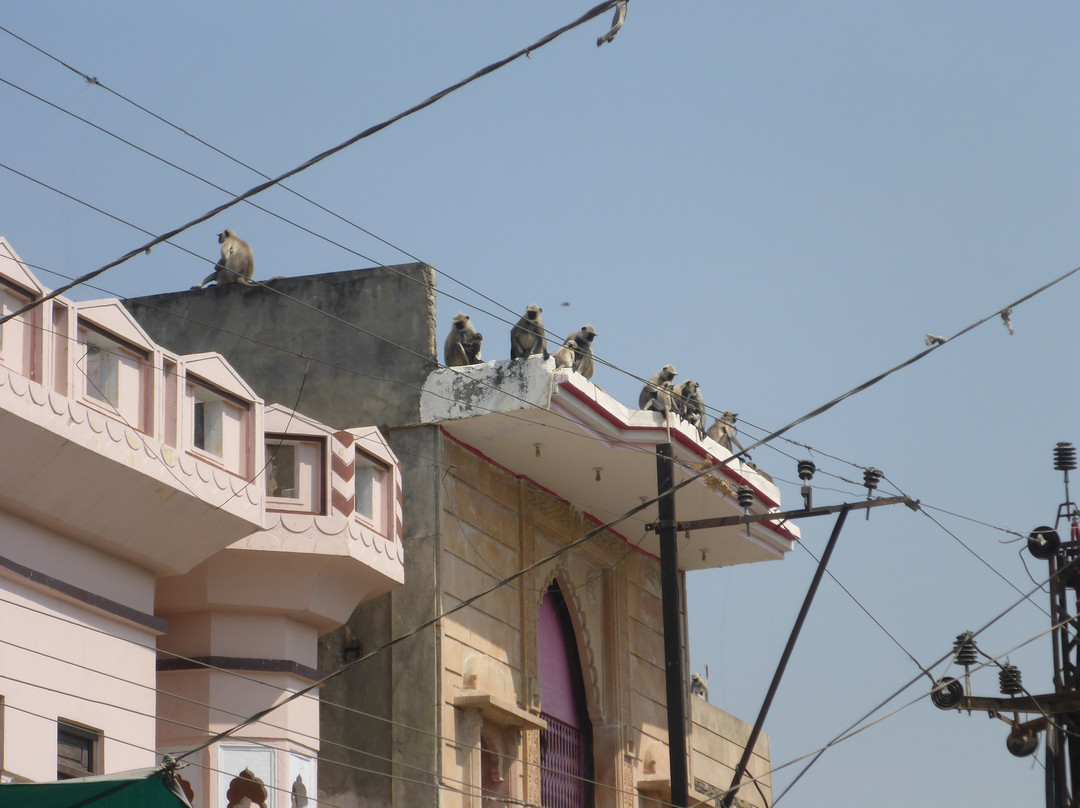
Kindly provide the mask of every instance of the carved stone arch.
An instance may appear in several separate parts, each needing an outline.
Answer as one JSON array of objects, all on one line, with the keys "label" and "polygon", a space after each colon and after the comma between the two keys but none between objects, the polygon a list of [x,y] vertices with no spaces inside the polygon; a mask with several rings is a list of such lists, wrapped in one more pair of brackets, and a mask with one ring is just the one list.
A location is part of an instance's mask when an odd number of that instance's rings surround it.
[{"label": "carved stone arch", "polygon": [[565,564],[560,563],[556,570],[548,577],[536,601],[534,614],[538,614],[540,603],[552,584],[557,584],[567,607],[573,629],[582,671],[587,713],[591,722],[595,725],[604,724],[602,696],[600,686],[600,674],[595,663],[598,655],[602,657],[603,649],[598,647],[595,639],[599,636],[602,643],[602,633],[598,634],[592,630],[591,623],[587,618],[588,612],[580,596],[580,589],[583,584],[577,585],[572,582],[570,573]]}]

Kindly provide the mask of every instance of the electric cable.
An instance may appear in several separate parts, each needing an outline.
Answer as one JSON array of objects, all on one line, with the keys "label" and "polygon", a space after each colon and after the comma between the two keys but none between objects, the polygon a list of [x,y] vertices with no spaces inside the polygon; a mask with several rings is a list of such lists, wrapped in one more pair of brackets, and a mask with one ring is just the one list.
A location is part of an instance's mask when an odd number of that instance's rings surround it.
[{"label": "electric cable", "polygon": [[546,45],[563,34],[585,23],[614,7],[617,0],[606,0],[589,10],[572,22],[546,35],[529,46],[485,67],[414,106],[378,124],[371,126],[343,142],[322,152],[280,175],[257,185],[180,226],[156,237],[147,243],[53,291],[13,313],[0,318],[0,325],[15,317],[88,281],[152,248],[291,177],[302,172],[344,149],[435,103],[455,91]]},{"label": "electric cable", "polygon": [[[668,492],[661,492],[661,496],[666,495],[715,470],[728,464],[742,455],[802,423],[828,410],[850,397],[876,384],[890,375],[918,361],[941,346],[935,344],[896,366],[880,374],[798,418],[772,435],[765,437],[746,449],[672,486]],[[589,531],[583,536],[551,554],[498,583],[496,587],[503,585],[550,561],[554,558],[588,540],[647,507],[651,502],[647,501],[631,509],[611,522]],[[462,601],[450,611],[444,612],[410,631],[385,643],[349,665],[328,676],[339,675],[350,667],[398,644],[404,640],[435,624],[444,617],[471,604],[492,590],[487,590]],[[1080,266],[1023,298],[1020,303],[1080,270]],[[224,731],[218,735],[224,737],[263,716],[256,713],[245,723]],[[960,331],[953,339],[968,332],[990,318],[985,318]],[[303,694],[304,689],[289,696],[277,706],[285,704]],[[200,748],[196,748],[187,754],[192,754]]]},{"label": "electric cable", "polygon": [[[826,573],[833,581],[868,618],[910,659],[915,666],[933,682],[933,675],[916,658],[912,653],[908,651],[854,595],[835,576],[832,571],[826,568]],[[808,548],[804,542],[799,542],[800,547],[816,562],[820,565],[820,559]]]},{"label": "electric cable", "polygon": [[[850,725],[819,751],[777,798],[773,802],[774,806],[820,758],[824,753],[846,735],[883,707],[919,681],[923,674],[920,672],[886,699]],[[995,624],[1020,605],[1028,601],[1031,596],[1054,577],[1074,568],[1080,560],[1078,556],[1060,568],[1042,584],[1013,603],[972,634],[973,639]],[[953,656],[951,650],[931,664],[928,668],[933,669]],[[1045,635],[1045,631],[1037,635],[1032,640]]]},{"label": "electric cable", "polygon": [[[42,182],[2,164],[0,166],[6,168],[11,171],[32,181],[42,185],[47,188],[63,195],[74,201],[78,202],[85,205],[98,212],[108,216],[143,232],[149,234],[150,232],[131,223],[112,215],[104,211],[67,194],[43,183]],[[976,556],[981,561],[985,564],[1000,577],[1008,583],[1015,589],[1018,591],[1020,590],[1013,585],[998,571],[989,565],[986,561],[976,554],[968,547],[961,542],[962,545]],[[863,469],[868,468],[859,464],[858,464],[851,461],[847,461],[830,454],[817,450],[819,454],[822,454],[840,462],[844,462],[849,464],[856,468]],[[364,333],[376,339],[382,340],[394,345],[402,349],[407,350],[403,346],[393,343],[378,335],[366,330],[359,329]],[[628,371],[622,369],[610,363],[605,362],[604,364],[606,364],[616,370],[640,381],[644,381]],[[808,449],[809,451],[814,452],[814,448],[807,445],[806,444],[791,440],[791,439],[781,436],[781,439],[791,443],[795,445],[798,445]],[[826,470],[820,470],[824,473],[831,476],[836,476],[840,479],[854,486],[858,486],[859,485],[857,481],[847,479],[837,475],[832,474]],[[201,258],[206,261],[212,263],[210,259],[206,259],[199,256],[191,251],[181,247],[178,245],[173,245],[191,254]],[[776,448],[778,447],[770,446],[768,447],[772,449],[777,452],[783,454],[787,454]],[[287,295],[284,295],[295,302],[301,303],[303,306],[303,303],[292,297]],[[323,313],[316,307],[311,306],[307,306],[317,312]],[[341,322],[347,324],[346,321],[342,320],[339,318],[334,318]],[[380,265],[391,270],[392,268],[385,265]],[[350,249],[342,245],[338,245],[347,250]],[[637,449],[639,447],[631,446],[628,448]],[[414,351],[412,352],[418,356],[422,355]],[[792,455],[785,455],[793,459],[794,459]],[[366,260],[372,260],[365,257],[367,256],[360,256],[366,258]],[[398,272],[399,275],[403,275],[403,273]],[[759,426],[754,428],[761,429]],[[458,301],[463,303],[466,301]],[[360,255],[359,252],[355,254]],[[278,291],[277,289],[272,291]],[[411,278],[411,276],[407,276]],[[709,408],[705,408],[708,410]],[[333,315],[326,315],[329,316]],[[509,309],[506,310],[509,311]],[[959,541],[959,539],[956,540]]]},{"label": "electric cable", "polygon": [[[100,88],[213,151],[221,156],[267,180],[272,179],[269,175],[255,168],[115,90],[96,77],[86,74],[0,24],[0,30],[78,75],[88,83]],[[302,194],[289,186],[279,183],[280,188],[371,237],[407,257],[419,263],[427,263],[407,250],[378,235],[339,213]],[[514,314],[509,308],[466,283],[444,271],[439,270],[439,274],[508,312]]]},{"label": "electric cable", "polygon": [[[75,68],[62,60],[14,33],[8,29],[0,26],[0,30],[2,30],[9,35],[42,54],[48,58],[51,59],[82,78],[90,84],[102,87],[112,94],[137,108],[182,133],[194,139],[201,144],[226,157],[236,163],[267,179],[271,179],[268,176],[260,172],[243,162],[206,142],[200,138],[196,137],[183,128],[171,122],[159,115],[153,112],[148,109],[106,86],[95,77],[89,75]],[[297,194],[299,196],[312,204],[359,229],[366,234],[378,239],[389,246],[393,247],[393,248],[415,260],[420,260],[410,253],[395,245],[391,244],[387,241],[366,230],[355,223],[335,213],[313,201],[306,198],[301,195]],[[504,309],[508,312],[513,313],[510,309],[492,298],[485,295],[474,288],[465,284],[448,273],[440,271],[440,274],[461,285],[473,292],[480,295],[480,296]],[[638,377],[602,359],[598,358],[598,361],[628,375],[640,381],[645,381]],[[806,446],[805,444],[801,444],[788,438],[784,437],[783,440],[792,442],[794,444],[803,446],[813,451],[812,447]],[[866,468],[857,464],[853,463],[851,464],[858,468]],[[312,231],[308,231],[321,238],[322,236]],[[348,248],[343,245],[338,244],[341,248],[348,250]],[[1004,311],[1011,311],[1011,307],[1001,310]],[[70,114],[67,110],[57,107],[59,109]],[[19,88],[15,85],[11,85],[25,92],[29,92]],[[88,121],[83,121],[91,125],[97,127]],[[599,6],[592,10],[595,11],[601,7]],[[528,56],[528,48],[524,54]],[[367,260],[373,260],[363,255]],[[462,301],[458,298],[454,298],[464,303],[466,301]],[[200,177],[198,178],[204,181],[209,182]],[[51,102],[44,101],[52,106]],[[386,267],[385,263],[379,265]],[[607,8],[600,10],[600,13]],[[158,159],[156,155],[151,155]],[[338,243],[330,241],[336,245]],[[833,457],[839,461],[841,459]],[[106,132],[109,134],[114,134],[110,132]],[[356,253],[354,254],[361,255],[360,253]],[[509,321],[503,320],[504,323]],[[593,12],[589,12],[590,16]],[[291,189],[290,192],[295,193]],[[289,223],[295,224],[293,221]],[[145,150],[140,149],[140,150],[145,152]],[[849,461],[841,461],[844,462],[851,462]],[[43,101],[45,99],[38,99]],[[611,6],[609,2],[608,6]],[[107,131],[106,129],[101,131]],[[136,145],[135,148],[139,148]],[[439,294],[445,294],[444,292]],[[832,457],[831,455],[825,455]],[[79,118],[81,120],[85,120],[80,118]],[[115,137],[119,136],[113,135]],[[128,144],[131,145],[135,144]]]},{"label": "electric cable", "polygon": [[[944,530],[955,539],[970,552],[977,558],[985,565],[998,575],[1004,580],[1011,586],[1018,591],[1021,591],[1010,582],[999,572],[990,565],[976,553],[969,547],[961,541],[960,541],[958,537],[957,537],[941,525],[940,524],[937,520],[933,520],[931,516],[930,518]],[[890,480],[888,480],[890,484],[894,486],[895,489],[895,484]],[[310,363],[310,358],[307,358],[308,364]],[[376,336],[378,339],[377,335],[373,335],[371,336]],[[303,356],[302,354],[298,354],[298,355]],[[302,385],[301,387],[301,393],[302,391]],[[267,343],[263,343],[261,344],[265,344]],[[888,479],[887,476],[886,479]]]}]

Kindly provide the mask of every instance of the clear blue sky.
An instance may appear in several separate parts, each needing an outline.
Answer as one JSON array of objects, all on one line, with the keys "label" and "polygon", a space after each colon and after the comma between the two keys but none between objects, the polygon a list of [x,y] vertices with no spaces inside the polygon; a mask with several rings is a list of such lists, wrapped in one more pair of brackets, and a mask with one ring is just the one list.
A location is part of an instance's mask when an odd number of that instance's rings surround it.
[{"label": "clear blue sky", "polygon": [[[950,335],[1080,264],[1079,5],[1069,2],[633,2],[616,42],[596,48],[608,15],[319,165],[290,182],[299,191],[440,270],[440,330],[463,308],[485,334],[487,358],[502,357],[507,313],[451,279],[456,278],[515,312],[536,301],[556,334],[594,323],[598,356],[629,373],[646,377],[668,361],[699,382],[711,408],[735,410],[747,424],[772,430],[921,350],[926,332]],[[1064,493],[1050,455],[1056,441],[1079,441],[1075,327],[1080,275],[1016,309],[1014,337],[995,319],[792,433],[819,451],[818,503],[862,497],[861,472],[847,462],[879,468],[908,495],[987,525],[932,512],[956,539],[925,517],[897,507],[848,521],[831,567],[838,580],[924,666],[947,653],[957,632],[980,627],[1014,602],[1033,585],[1008,532],[1052,521]],[[1,25],[267,174],[278,174],[575,18],[588,4],[571,2],[353,3],[8,3]],[[1042,769],[1006,753],[1004,722],[939,712],[924,699],[826,753],[780,804],[789,806],[1034,805],[1042,803]],[[1,83],[2,163],[157,234],[186,222],[228,197]],[[776,766],[813,751],[918,673],[918,667],[831,581],[825,581],[768,722]],[[752,722],[813,570],[811,558],[800,548],[782,562],[689,575],[691,667],[710,667],[712,702]],[[212,262],[217,232],[229,226],[253,245],[257,278],[335,271],[412,259],[277,189],[255,201],[347,248],[336,246],[243,204],[175,239]],[[0,32],[0,76],[234,192],[254,186],[259,179]],[[94,269],[147,241],[137,232],[0,168],[0,229],[26,262],[72,276]],[[185,289],[209,272],[209,264],[163,244],[71,296],[130,296]],[[1026,603],[980,637],[980,648],[995,656],[1046,630],[1047,615]],[[1034,692],[1048,692],[1050,647],[1045,637],[1010,656]],[[628,404],[641,384],[618,370],[602,366],[593,380]],[[754,458],[781,481],[796,480],[793,458],[762,448]],[[821,552],[831,523],[803,524],[806,548]],[[998,678],[989,670],[973,678],[977,693],[995,695]],[[777,796],[801,766],[775,773]],[[775,447],[799,459],[808,451],[782,442]],[[786,503],[799,502],[797,488],[783,482]],[[927,690],[921,686],[889,706],[899,707]]]}]

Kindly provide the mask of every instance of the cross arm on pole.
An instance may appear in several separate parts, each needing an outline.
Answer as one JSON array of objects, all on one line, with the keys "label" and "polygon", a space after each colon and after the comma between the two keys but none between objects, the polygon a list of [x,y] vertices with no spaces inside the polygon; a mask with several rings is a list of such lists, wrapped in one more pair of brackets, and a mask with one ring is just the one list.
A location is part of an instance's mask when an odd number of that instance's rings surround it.
[{"label": "cross arm on pole", "polygon": [[[903,503],[913,510],[918,510],[920,506],[919,501],[906,496],[896,496],[851,503],[780,512],[711,518],[687,521],[677,521],[674,526],[677,533],[683,533],[695,530],[741,525],[760,522],[783,522],[798,519],[837,513],[845,509],[853,511]],[[657,531],[671,526],[660,521],[646,525],[647,530]]]}]

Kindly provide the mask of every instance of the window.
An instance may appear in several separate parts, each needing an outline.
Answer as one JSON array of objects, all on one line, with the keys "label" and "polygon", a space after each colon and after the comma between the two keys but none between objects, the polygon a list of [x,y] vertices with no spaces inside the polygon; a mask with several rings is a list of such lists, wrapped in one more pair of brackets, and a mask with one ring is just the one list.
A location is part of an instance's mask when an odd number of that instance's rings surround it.
[{"label": "window", "polygon": [[120,356],[97,344],[87,342],[86,363],[87,396],[116,408],[118,403],[119,373]]},{"label": "window", "polygon": [[79,339],[83,352],[77,373],[81,378],[81,388],[86,399],[106,410],[117,415],[132,427],[143,429],[148,373],[148,357],[146,353],[84,325],[79,330]]},{"label": "window", "polygon": [[[36,346],[36,333],[32,327],[36,309],[16,318],[0,326],[0,363],[25,376],[35,379],[34,368],[34,353]],[[0,282],[0,317],[10,315],[31,301],[31,297],[16,291]]]},{"label": "window", "polygon": [[78,725],[59,719],[57,723],[57,779],[62,780],[100,774],[103,770],[101,758],[102,732]]},{"label": "window", "polygon": [[305,440],[268,436],[264,450],[267,461],[265,476],[266,484],[267,507],[274,510],[287,510],[317,513],[324,513],[323,500],[323,442],[319,440]]},{"label": "window", "polygon": [[245,440],[247,405],[224,392],[189,379],[187,396],[189,404],[188,415],[190,446],[217,460],[227,469],[236,473],[245,473],[247,460],[247,444]]},{"label": "window", "polygon": [[388,488],[390,477],[390,468],[358,451],[356,456],[354,482],[355,512],[381,530],[386,520]]}]

